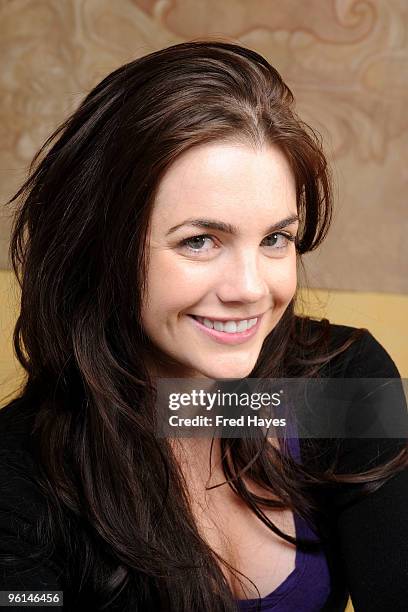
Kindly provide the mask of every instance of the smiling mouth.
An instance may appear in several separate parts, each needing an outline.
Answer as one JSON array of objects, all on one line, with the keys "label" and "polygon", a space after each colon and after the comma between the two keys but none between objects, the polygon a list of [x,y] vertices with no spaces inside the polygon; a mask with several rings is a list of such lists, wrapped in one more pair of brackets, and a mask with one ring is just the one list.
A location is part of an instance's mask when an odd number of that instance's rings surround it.
[{"label": "smiling mouth", "polygon": [[226,320],[210,319],[206,317],[202,317],[197,315],[188,315],[197,321],[207,329],[232,335],[248,332],[259,323],[258,322],[262,315],[257,316],[249,319],[240,319],[236,320],[232,319]]}]

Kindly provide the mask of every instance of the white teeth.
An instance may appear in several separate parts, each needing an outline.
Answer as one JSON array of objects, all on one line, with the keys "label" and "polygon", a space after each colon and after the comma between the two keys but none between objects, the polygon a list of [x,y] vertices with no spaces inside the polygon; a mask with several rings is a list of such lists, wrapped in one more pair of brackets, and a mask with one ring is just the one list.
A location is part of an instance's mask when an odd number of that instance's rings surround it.
[{"label": "white teeth", "polygon": [[247,330],[248,326],[248,322],[245,320],[238,322],[236,329],[237,332],[242,332]]},{"label": "white teeth", "polygon": [[229,321],[223,322],[215,320],[211,320],[207,318],[196,316],[197,320],[210,329],[214,329],[218,331],[222,331],[226,333],[233,333],[242,332],[253,327],[257,322],[257,318],[253,318],[249,320],[233,321]]},{"label": "white teeth", "polygon": [[236,333],[237,329],[237,325],[235,321],[228,321],[224,323],[224,331],[228,333]]}]

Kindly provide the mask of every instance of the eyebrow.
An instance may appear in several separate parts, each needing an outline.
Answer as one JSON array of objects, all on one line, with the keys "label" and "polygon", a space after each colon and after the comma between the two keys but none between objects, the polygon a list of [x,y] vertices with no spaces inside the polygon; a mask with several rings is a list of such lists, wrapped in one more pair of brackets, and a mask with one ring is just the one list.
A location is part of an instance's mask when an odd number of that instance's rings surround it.
[{"label": "eyebrow", "polygon": [[[218,230],[219,231],[230,234],[235,236],[239,234],[239,229],[232,224],[207,218],[192,218],[187,220],[170,228],[166,234],[166,236],[174,232],[183,226],[188,225],[201,228]],[[298,216],[294,215],[283,219],[272,225],[266,230],[267,233],[271,233],[277,230],[282,229],[300,220]]]}]

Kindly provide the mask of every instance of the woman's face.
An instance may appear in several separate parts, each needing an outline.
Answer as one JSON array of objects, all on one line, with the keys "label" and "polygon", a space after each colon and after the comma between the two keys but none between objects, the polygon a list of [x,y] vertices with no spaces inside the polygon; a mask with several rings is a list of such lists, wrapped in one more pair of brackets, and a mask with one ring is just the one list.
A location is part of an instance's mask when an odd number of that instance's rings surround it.
[{"label": "woman's face", "polygon": [[149,260],[146,297],[142,312],[143,327],[153,345],[150,365],[154,374],[162,377],[241,378],[248,376],[256,364],[263,342],[281,318],[296,290],[296,252],[293,240],[298,228],[295,181],[286,158],[278,148],[269,146],[256,151],[247,145],[212,143],[189,150],[178,158],[163,177],[153,206],[148,254]]}]

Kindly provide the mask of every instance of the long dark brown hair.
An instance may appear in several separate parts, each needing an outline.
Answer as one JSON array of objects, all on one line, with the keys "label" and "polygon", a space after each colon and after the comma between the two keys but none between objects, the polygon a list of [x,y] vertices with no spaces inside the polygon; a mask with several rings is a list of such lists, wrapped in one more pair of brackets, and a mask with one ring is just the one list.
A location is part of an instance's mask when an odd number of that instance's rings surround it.
[{"label": "long dark brown hair", "polygon": [[[167,439],[158,439],[154,432],[155,385],[144,363],[150,342],[143,331],[140,312],[146,288],[147,256],[146,241],[154,198],[161,177],[179,155],[197,145],[212,142],[240,142],[254,147],[275,144],[285,153],[296,180],[297,202],[301,223],[296,245],[298,258],[317,247],[326,236],[332,213],[331,178],[318,133],[301,121],[293,109],[293,95],[276,70],[258,53],[226,41],[191,41],[154,52],[122,66],[102,80],[46,142],[34,159],[26,182],[10,201],[17,206],[10,247],[11,262],[21,287],[21,310],[14,331],[15,352],[28,377],[18,399],[35,408],[35,435],[39,480],[48,508],[37,530],[41,555],[56,555],[66,567],[65,588],[76,594],[77,603],[91,602],[92,609],[105,609],[118,604],[118,609],[231,612],[237,607],[220,565],[224,562],[200,536],[191,511],[183,478]],[[319,510],[309,490],[331,482],[366,482],[370,491],[407,463],[407,452],[370,474],[341,476],[332,469],[316,471],[306,469],[261,440],[222,440],[223,466],[226,479],[259,519],[287,541],[307,547],[308,543],[280,531],[262,512],[262,507],[289,508],[307,518],[313,518]],[[308,318],[294,315],[295,297],[265,342],[250,377],[318,376],[322,367],[358,339],[365,330],[358,330],[341,345],[328,350],[328,320],[322,321],[319,333],[309,334]],[[240,474],[251,461],[250,478],[277,496],[278,502],[256,497],[247,488]]]}]

